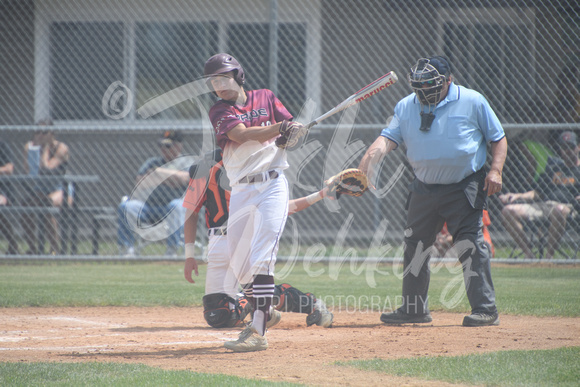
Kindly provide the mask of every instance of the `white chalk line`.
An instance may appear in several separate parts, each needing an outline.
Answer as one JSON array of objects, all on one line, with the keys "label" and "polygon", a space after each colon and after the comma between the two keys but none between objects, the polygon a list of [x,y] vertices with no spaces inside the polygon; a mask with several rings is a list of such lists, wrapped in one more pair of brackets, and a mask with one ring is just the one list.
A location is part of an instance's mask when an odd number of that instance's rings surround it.
[{"label": "white chalk line", "polygon": [[0,351],[75,351],[88,350],[86,351],[101,349],[107,349],[110,353],[121,347],[140,347],[163,346],[188,345],[207,344],[221,344],[225,341],[230,340],[227,338],[223,338],[223,340],[215,341],[195,341],[173,342],[147,343],[139,343],[117,344],[113,345],[109,344],[80,346],[63,346],[41,347],[28,347],[6,348],[0,347]]},{"label": "white chalk line", "polygon": [[[240,333],[235,331],[227,332],[213,332],[198,332],[194,336],[206,336],[215,339],[207,341],[190,341],[131,343],[103,344],[98,345],[72,346],[55,346],[33,347],[0,347],[0,351],[85,351],[90,352],[91,350],[100,351],[104,349],[108,351],[114,351],[118,348],[126,348],[179,345],[180,346],[206,344],[223,344],[224,341],[231,340],[231,337],[224,337],[224,335],[234,335]],[[46,336],[24,336],[20,337],[6,336],[0,336],[0,342],[11,343],[40,341],[61,340],[66,339],[68,340],[77,338],[81,340],[92,338],[103,338],[105,341],[107,337],[127,336],[130,332],[126,333],[115,333],[88,335],[48,337]],[[91,329],[85,325],[90,325],[95,327],[122,328],[127,328],[128,324],[118,324],[101,322],[73,317],[61,316],[50,317],[44,316],[41,320],[50,320],[65,321],[83,324],[85,327],[64,327],[60,329],[51,329],[43,330],[42,333],[57,332],[64,330],[82,330]],[[3,334],[15,334],[22,335],[29,334],[32,330],[25,330],[23,331],[4,331]],[[32,319],[37,320],[36,315],[29,318],[8,318],[11,320],[21,320]]]},{"label": "white chalk line", "polygon": [[[4,336],[0,336],[0,342],[9,342],[32,341],[50,341],[70,339],[79,338],[79,339],[98,338],[114,337],[123,336],[127,336],[127,333],[110,333],[105,335],[103,334],[84,335],[72,336],[30,336],[20,337]],[[223,333],[204,332],[200,334],[202,336],[219,337],[223,335]],[[186,335],[180,334],[181,337]],[[195,336],[200,336],[196,334]]]},{"label": "white chalk line", "polygon": [[61,316],[44,316],[40,317],[36,316],[18,316],[14,317],[10,316],[5,316],[0,319],[0,323],[4,320],[11,321],[36,320],[43,320],[64,321],[78,323],[88,325],[100,326],[104,326],[118,328],[126,327],[126,324],[122,324],[105,322],[101,322],[89,319],[84,319],[75,317]]},{"label": "white chalk line", "polygon": [[55,317],[43,317],[43,319],[50,320],[56,320],[67,321],[85,324],[90,325],[104,326],[111,327],[115,327],[117,328],[126,326],[126,324],[115,324],[104,322],[100,322],[92,320],[83,319],[74,317],[57,316]]},{"label": "white chalk line", "polygon": [[[145,342],[108,344],[77,346],[55,346],[33,347],[0,347],[0,351],[19,351],[23,350],[30,351],[65,351],[84,350],[108,348],[112,351],[116,348],[121,347],[145,347],[160,346],[183,345],[214,344],[221,344],[226,341],[231,340],[231,336],[236,335],[240,332],[233,331],[223,332],[198,332],[194,336],[205,336],[214,340],[175,341],[169,342]],[[45,341],[68,340],[77,338],[80,340],[92,338],[99,338],[104,340],[108,337],[128,336],[126,333],[109,333],[107,334],[101,334],[58,337],[34,336],[18,337],[0,336],[0,342],[11,343],[41,341]],[[22,334],[22,330],[14,333]]]},{"label": "white chalk line", "polygon": [[99,334],[91,335],[67,336],[55,336],[51,337],[49,336],[45,337],[41,336],[16,337],[0,337],[0,342],[9,342],[32,341],[46,341],[65,340],[79,338],[83,339],[84,338],[92,338],[99,337],[97,338],[108,337],[121,336],[125,336],[124,334],[117,333],[104,335]]}]

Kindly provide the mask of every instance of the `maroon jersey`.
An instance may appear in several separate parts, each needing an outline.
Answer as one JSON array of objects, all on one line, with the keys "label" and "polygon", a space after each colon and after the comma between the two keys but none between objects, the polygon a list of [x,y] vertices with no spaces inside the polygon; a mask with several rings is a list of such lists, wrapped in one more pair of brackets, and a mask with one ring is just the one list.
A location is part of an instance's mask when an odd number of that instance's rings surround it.
[{"label": "maroon jersey", "polygon": [[204,175],[195,179],[191,179],[183,202],[183,206],[195,212],[199,212],[204,205],[205,207],[206,224],[208,228],[223,227],[227,221],[229,214],[229,209],[230,191],[223,188],[223,179],[227,179],[223,167],[223,162],[220,161],[209,169],[209,175]]},{"label": "maroon jersey", "polygon": [[271,125],[284,120],[292,120],[293,117],[278,99],[271,90],[265,89],[259,90],[254,90],[246,91],[247,100],[245,106],[239,106],[232,102],[220,100],[210,109],[209,116],[215,131],[218,146],[225,150],[225,144],[229,140],[226,133],[239,124],[243,124],[247,127]]}]

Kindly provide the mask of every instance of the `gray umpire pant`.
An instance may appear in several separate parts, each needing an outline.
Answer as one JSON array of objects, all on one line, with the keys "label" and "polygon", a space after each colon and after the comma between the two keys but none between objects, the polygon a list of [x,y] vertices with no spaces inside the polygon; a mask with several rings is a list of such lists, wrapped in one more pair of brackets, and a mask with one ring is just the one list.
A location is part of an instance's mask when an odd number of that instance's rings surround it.
[{"label": "gray umpire pant", "polygon": [[428,185],[416,180],[411,184],[411,191],[407,203],[408,212],[405,233],[403,292],[403,302],[400,310],[408,314],[428,314],[428,291],[430,279],[429,261],[433,244],[445,221],[456,246],[459,260],[462,264],[466,291],[473,313],[496,313],[495,293],[491,276],[490,259],[491,255],[483,236],[482,211],[486,203],[486,194],[483,190],[485,172],[481,170],[458,183],[446,185]]}]

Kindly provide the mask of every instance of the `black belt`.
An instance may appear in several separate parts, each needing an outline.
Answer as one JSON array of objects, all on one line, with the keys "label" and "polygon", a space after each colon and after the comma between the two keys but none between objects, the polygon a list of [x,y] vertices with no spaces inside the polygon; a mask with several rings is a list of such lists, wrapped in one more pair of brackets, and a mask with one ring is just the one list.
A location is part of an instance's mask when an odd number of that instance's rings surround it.
[{"label": "black belt", "polygon": [[227,228],[225,227],[215,227],[217,228],[212,228],[208,229],[208,236],[216,235],[220,235],[223,236],[227,235]]},{"label": "black belt", "polygon": [[279,177],[279,173],[275,170],[270,170],[270,171],[263,173],[247,176],[243,178],[238,181],[239,184],[249,184],[258,183],[270,180]]}]

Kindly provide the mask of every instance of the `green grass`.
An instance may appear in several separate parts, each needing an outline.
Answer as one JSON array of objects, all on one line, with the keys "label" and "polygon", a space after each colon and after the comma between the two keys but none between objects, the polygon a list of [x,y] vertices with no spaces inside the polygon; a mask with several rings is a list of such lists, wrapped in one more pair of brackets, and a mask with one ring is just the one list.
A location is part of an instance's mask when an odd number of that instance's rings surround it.
[{"label": "green grass", "polygon": [[580,266],[562,266],[535,267],[504,267],[491,269],[496,291],[498,307],[501,313],[521,315],[580,317]]},{"label": "green grass", "polygon": [[[0,264],[0,307],[54,306],[184,306],[201,305],[204,288],[204,276],[194,285],[187,282],[183,275],[182,263],[119,263],[29,262],[21,264]],[[205,264],[200,269],[204,274]]]},{"label": "green grass", "polygon": [[[517,248],[514,251],[514,247],[509,245],[505,246],[495,245],[495,258],[499,259],[504,258],[522,259],[522,253],[521,249]],[[570,245],[565,243],[561,243],[558,249],[554,254],[554,259],[569,259],[574,258],[575,251],[574,247]],[[580,253],[575,256],[576,264],[580,263]],[[533,252],[537,254],[536,250]]]},{"label": "green grass", "polygon": [[[165,254],[166,244],[163,240],[163,242],[154,242],[145,244],[140,252],[140,256],[147,257],[161,257]],[[119,247],[116,241],[108,239],[99,241],[98,256],[118,256],[119,252]],[[92,240],[83,238],[76,242],[76,251],[75,255],[82,256],[93,255]],[[21,241],[18,244],[19,253],[24,254],[28,250],[28,246],[25,242]],[[0,242],[0,252],[4,253],[8,248],[8,243],[4,240]],[[50,244],[45,241],[44,249],[44,253],[48,254],[50,250]],[[202,254],[201,248],[196,249],[196,253]],[[71,253],[70,248],[68,249],[67,254]],[[183,246],[180,251],[183,252]]]},{"label": "green grass", "polygon": [[[103,306],[200,306],[205,283],[205,265],[200,265],[200,275],[192,285],[183,277],[183,263],[121,262],[19,261],[0,261],[0,307]],[[435,380],[492,385],[577,385],[580,377],[578,348],[565,348],[552,351],[510,351],[460,357],[427,357],[389,361],[380,360],[341,363],[346,365],[393,374]],[[394,307],[402,290],[398,265],[363,263],[352,264],[345,262],[308,265],[298,261],[293,264],[281,262],[277,265],[278,274],[277,283],[287,282],[306,292],[312,292],[327,301],[329,307],[379,311],[383,308]],[[55,386],[82,385],[148,386],[167,385],[263,385],[257,381],[226,376],[198,374],[186,371],[168,371],[141,365],[90,363],[75,364],[61,363],[0,363],[0,385],[18,386],[39,385]],[[580,317],[580,266],[494,266],[492,270],[500,313],[541,316]],[[469,306],[465,298],[460,268],[447,264],[433,267],[430,291],[430,306],[432,310],[469,311]],[[442,296],[449,285],[462,299],[450,310]],[[381,301],[373,304],[373,297]]]},{"label": "green grass", "polygon": [[284,383],[279,383],[241,378],[233,376],[208,374],[185,371],[164,370],[143,365],[88,362],[88,363],[0,363],[0,385],[5,386],[103,386],[128,387],[139,386],[143,387],[170,386],[292,386],[294,384]]},{"label": "green grass", "polygon": [[[0,263],[0,307],[53,306],[191,306],[201,305],[205,283],[205,265],[200,265],[200,276],[196,278],[196,284],[190,284],[183,277],[183,263],[103,262],[99,263],[81,262],[66,262],[26,261],[19,263],[5,261]],[[396,307],[400,301],[401,281],[397,275],[400,266],[385,264],[379,265],[359,263],[307,264],[297,262],[293,265],[280,262],[278,266],[279,276],[276,283],[287,282],[306,292],[311,292],[326,301],[329,307],[339,310],[381,311]],[[500,313],[523,315],[578,317],[580,312],[580,266],[521,267],[507,267],[492,268]],[[430,308],[435,311],[442,310],[461,312],[469,311],[460,268],[446,264],[433,268],[429,295]],[[450,294],[458,297],[459,302],[449,304]]]},{"label": "green grass", "polygon": [[580,378],[580,348],[576,347],[551,350],[519,351],[508,351],[453,357],[429,357],[388,360],[377,359],[365,361],[353,361],[337,363],[338,365],[354,367],[363,370],[381,372],[393,375],[430,380],[481,385],[506,386],[578,386]]},{"label": "green grass", "polygon": [[[522,315],[580,317],[580,266],[552,266],[548,267],[528,266],[492,267],[492,275],[496,291],[497,302],[500,313]],[[381,302],[372,309],[378,311],[377,306],[388,306],[389,299],[393,307],[401,293],[401,280],[394,274],[400,269],[394,269],[393,265],[382,265],[376,268],[359,264],[353,269],[348,262],[337,268],[332,269],[329,265],[317,264],[307,272],[300,261],[294,267],[290,274],[283,280],[304,291],[309,291],[326,300],[330,307],[333,301],[342,301],[341,305],[347,308],[370,309],[371,299],[380,297]],[[444,311],[466,312],[470,310],[465,294],[461,268],[447,264],[441,264],[438,268],[433,266],[429,294],[430,309],[436,311]],[[450,297],[444,298],[444,290],[449,287],[453,290],[447,294],[455,292],[462,297],[459,303],[450,309],[448,302]],[[375,288],[370,287],[373,282],[377,283]],[[318,275],[312,278],[307,273]],[[278,263],[278,270],[284,266]],[[365,269],[360,273],[356,274],[361,268]],[[335,278],[332,273],[339,273]],[[364,300],[369,300],[366,307]]]}]

